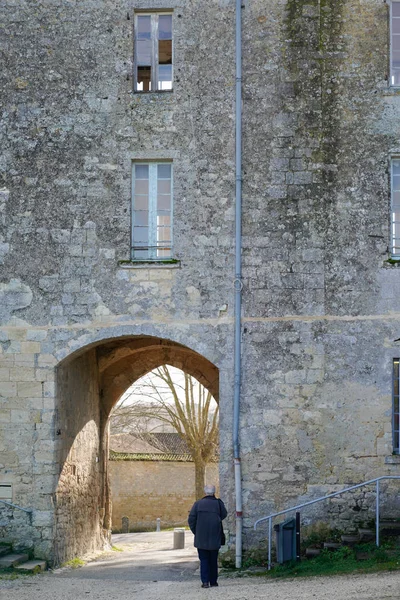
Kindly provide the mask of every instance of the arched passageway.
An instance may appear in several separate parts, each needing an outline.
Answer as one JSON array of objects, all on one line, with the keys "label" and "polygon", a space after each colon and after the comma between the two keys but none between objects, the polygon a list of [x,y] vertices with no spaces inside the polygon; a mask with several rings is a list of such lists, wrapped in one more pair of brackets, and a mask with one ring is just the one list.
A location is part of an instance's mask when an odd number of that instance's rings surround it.
[{"label": "arched passageway", "polygon": [[117,338],[91,345],[66,358],[58,367],[57,380],[58,411],[55,432],[58,443],[58,462],[60,466],[60,474],[55,497],[55,509],[56,523],[54,557],[56,565],[74,557],[101,548],[109,538],[111,523],[111,504],[107,470],[108,454],[107,424],[110,411],[121,396],[136,380],[157,367],[166,364],[177,367],[193,376],[207,388],[218,402],[219,394],[219,375],[217,367],[204,357],[187,347],[165,339],[145,336]]}]

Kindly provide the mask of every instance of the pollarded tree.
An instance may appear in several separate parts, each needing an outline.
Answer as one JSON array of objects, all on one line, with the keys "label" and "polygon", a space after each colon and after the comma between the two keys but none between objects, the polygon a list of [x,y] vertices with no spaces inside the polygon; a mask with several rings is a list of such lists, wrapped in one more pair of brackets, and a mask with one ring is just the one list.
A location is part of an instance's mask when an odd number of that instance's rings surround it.
[{"label": "pollarded tree", "polygon": [[161,423],[176,431],[187,446],[195,465],[195,490],[196,498],[202,498],[205,481],[206,466],[216,458],[218,452],[219,430],[219,414],[218,405],[210,392],[195,379],[183,371],[178,378],[168,365],[163,365],[142,378],[130,388],[129,393],[125,394],[121,402],[117,404],[111,415],[111,433],[130,433],[163,451],[167,449],[153,432],[158,429]]}]

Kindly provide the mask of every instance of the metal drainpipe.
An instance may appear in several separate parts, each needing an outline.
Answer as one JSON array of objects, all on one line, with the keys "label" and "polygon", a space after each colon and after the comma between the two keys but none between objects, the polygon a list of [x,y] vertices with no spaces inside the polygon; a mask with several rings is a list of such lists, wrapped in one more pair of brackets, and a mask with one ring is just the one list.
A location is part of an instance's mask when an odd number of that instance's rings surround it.
[{"label": "metal drainpipe", "polygon": [[241,13],[242,9],[241,0],[236,0],[236,192],[235,215],[235,331],[234,358],[234,406],[233,439],[236,507],[236,568],[240,568],[242,564],[242,502],[241,467],[239,441],[239,423],[241,380],[241,316],[242,294],[242,267],[241,263],[242,213],[242,55],[241,51],[242,39]]}]

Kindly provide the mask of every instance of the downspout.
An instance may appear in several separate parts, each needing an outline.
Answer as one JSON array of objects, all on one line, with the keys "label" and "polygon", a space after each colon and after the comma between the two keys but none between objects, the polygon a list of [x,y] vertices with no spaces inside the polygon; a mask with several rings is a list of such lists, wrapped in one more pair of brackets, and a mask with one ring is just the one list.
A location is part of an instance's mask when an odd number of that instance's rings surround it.
[{"label": "downspout", "polygon": [[241,378],[241,316],[242,294],[242,267],[241,263],[242,213],[242,59],[241,48],[242,44],[241,7],[242,0],[236,0],[236,152],[236,191],[235,214],[235,303],[234,372],[233,450],[234,458],[235,488],[236,504],[235,508],[236,512],[236,568],[240,568],[242,564],[242,499],[241,476],[241,467],[239,441],[239,425]]}]

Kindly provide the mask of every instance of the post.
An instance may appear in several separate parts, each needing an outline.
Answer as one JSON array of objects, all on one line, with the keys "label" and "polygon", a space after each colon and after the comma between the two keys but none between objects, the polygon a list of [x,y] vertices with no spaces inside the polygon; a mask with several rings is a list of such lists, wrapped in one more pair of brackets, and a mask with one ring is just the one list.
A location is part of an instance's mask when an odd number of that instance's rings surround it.
[{"label": "post", "polygon": [[158,518],[156,520],[156,532],[160,532],[161,530],[161,520],[162,519]]},{"label": "post", "polygon": [[300,512],[296,512],[296,529],[295,527],[296,535],[296,561],[301,561],[300,554]]},{"label": "post", "polygon": [[380,492],[380,483],[379,478],[376,482],[376,545],[378,548],[380,544],[379,533],[379,529],[380,509],[380,498],[379,500]]},{"label": "post", "polygon": [[125,516],[123,517],[122,518],[122,533],[129,533],[129,518]]},{"label": "post", "polygon": [[185,545],[185,529],[183,528],[175,528],[174,530],[173,543],[173,549],[184,549]]},{"label": "post", "polygon": [[272,538],[272,518],[269,518],[268,523],[268,570],[271,570],[271,558],[272,554],[271,550]]}]

